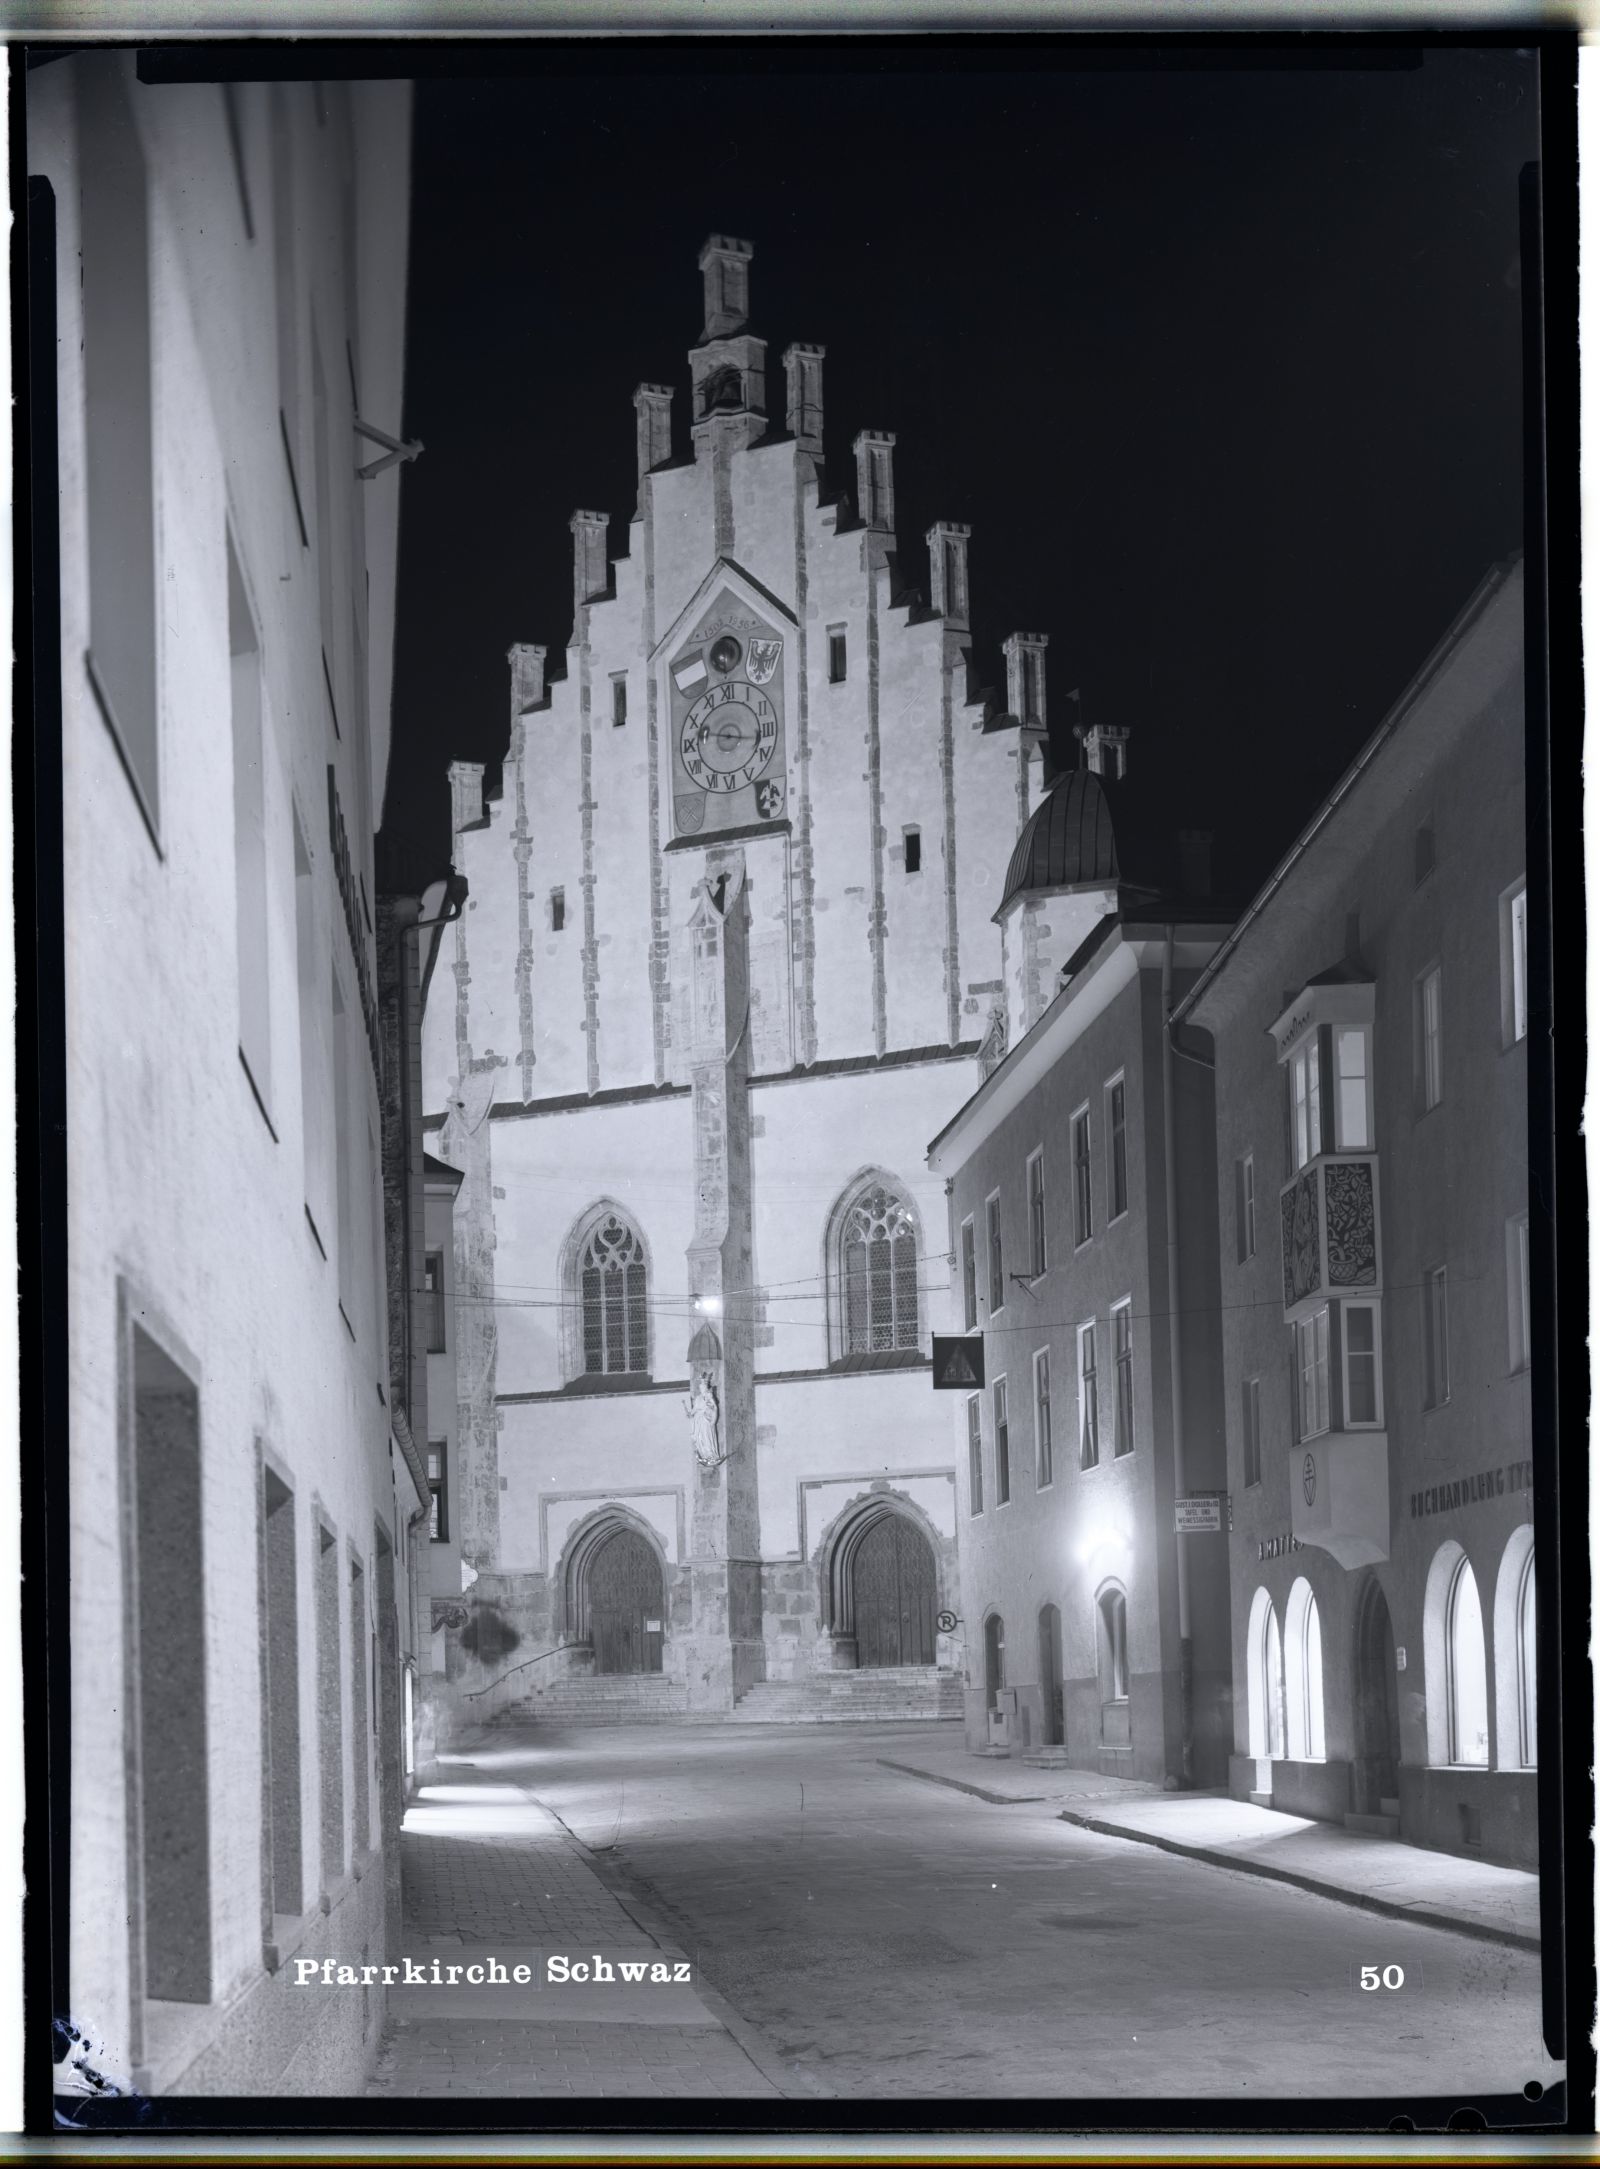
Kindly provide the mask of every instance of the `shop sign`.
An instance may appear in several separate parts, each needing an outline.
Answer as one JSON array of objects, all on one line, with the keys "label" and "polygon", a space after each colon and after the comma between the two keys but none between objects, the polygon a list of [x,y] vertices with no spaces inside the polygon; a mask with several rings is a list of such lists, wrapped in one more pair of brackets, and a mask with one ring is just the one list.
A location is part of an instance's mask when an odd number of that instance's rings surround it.
[{"label": "shop sign", "polygon": [[1410,1493],[1410,1518],[1424,1518],[1504,1496],[1531,1492],[1533,1469],[1531,1460],[1520,1460],[1500,1467],[1481,1470],[1469,1476],[1448,1481]]},{"label": "shop sign", "polygon": [[1279,1557],[1303,1548],[1301,1541],[1289,1533],[1285,1533],[1257,1541],[1258,1559],[1263,1561]]},{"label": "shop sign", "polygon": [[1180,1534],[1221,1531],[1223,1494],[1208,1493],[1175,1498],[1175,1529]]}]

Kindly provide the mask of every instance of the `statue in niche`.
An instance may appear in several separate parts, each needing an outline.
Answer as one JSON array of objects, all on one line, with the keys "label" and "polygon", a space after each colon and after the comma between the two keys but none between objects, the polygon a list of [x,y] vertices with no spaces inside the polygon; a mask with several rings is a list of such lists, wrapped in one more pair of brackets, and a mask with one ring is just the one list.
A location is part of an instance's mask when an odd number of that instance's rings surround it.
[{"label": "statue in niche", "polygon": [[683,1404],[691,1423],[694,1454],[701,1466],[710,1470],[718,1466],[727,1458],[721,1451],[719,1436],[720,1414],[718,1397],[709,1370],[701,1370],[696,1375],[690,1395]]}]

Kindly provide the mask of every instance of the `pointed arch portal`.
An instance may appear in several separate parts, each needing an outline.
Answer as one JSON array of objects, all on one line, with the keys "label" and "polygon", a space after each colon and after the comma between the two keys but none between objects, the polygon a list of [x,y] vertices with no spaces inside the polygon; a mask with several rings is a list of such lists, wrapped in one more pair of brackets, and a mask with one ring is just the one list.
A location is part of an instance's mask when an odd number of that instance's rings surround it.
[{"label": "pointed arch portal", "polygon": [[909,1515],[888,1501],[876,1501],[852,1517],[833,1539],[828,1565],[829,1623],[836,1637],[854,1639],[858,1667],[932,1666],[936,1660],[935,1617],[938,1577],[932,1544]]},{"label": "pointed arch portal", "polygon": [[657,1549],[635,1524],[618,1513],[599,1516],[574,1542],[566,1568],[566,1602],[569,1639],[593,1646],[596,1673],[630,1673],[661,1672],[665,1618],[663,1568]]}]

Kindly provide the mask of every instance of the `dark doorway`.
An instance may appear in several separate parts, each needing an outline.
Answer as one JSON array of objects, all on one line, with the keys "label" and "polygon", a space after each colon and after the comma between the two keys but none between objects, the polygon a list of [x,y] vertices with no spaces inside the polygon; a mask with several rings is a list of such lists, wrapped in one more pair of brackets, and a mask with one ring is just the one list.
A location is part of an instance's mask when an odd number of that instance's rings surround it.
[{"label": "dark doorway", "polygon": [[996,1708],[998,1692],[1005,1684],[1004,1646],[1004,1628],[1002,1618],[997,1614],[992,1614],[985,1620],[984,1641],[986,1707],[991,1710]]},{"label": "dark doorway", "polygon": [[603,1540],[589,1565],[589,1611],[596,1672],[631,1674],[662,1671],[663,1582],[659,1560],[651,1545],[640,1535],[624,1528]]},{"label": "dark doorway", "polygon": [[1064,1745],[1064,1722],[1059,1609],[1051,1603],[1041,1607],[1038,1624],[1040,1693],[1041,1697],[1041,1745]]},{"label": "dark doorway", "polygon": [[1381,1803],[1398,1799],[1401,1746],[1396,1652],[1389,1609],[1381,1587],[1375,1578],[1369,1580],[1358,1609],[1356,1643],[1356,1762],[1354,1776],[1356,1812],[1370,1814],[1393,1812]]},{"label": "dark doorway", "polygon": [[932,1550],[925,1537],[901,1513],[884,1513],[854,1546],[851,1564],[858,1665],[865,1668],[933,1665],[936,1653],[934,1622],[936,1571]]}]

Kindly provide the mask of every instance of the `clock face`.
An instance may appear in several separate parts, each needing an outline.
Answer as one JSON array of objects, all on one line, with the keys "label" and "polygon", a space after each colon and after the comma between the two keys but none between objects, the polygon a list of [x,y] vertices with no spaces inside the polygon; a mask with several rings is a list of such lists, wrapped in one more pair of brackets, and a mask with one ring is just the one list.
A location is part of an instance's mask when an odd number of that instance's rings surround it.
[{"label": "clock face", "polygon": [[663,734],[673,842],[707,842],[720,832],[752,830],[786,820],[788,793],[786,738],[786,660],[788,629],[726,583],[719,583],[662,661],[663,691],[671,720]]},{"label": "clock face", "polygon": [[680,730],[680,752],[684,769],[693,783],[706,792],[728,794],[755,784],[769,766],[777,749],[779,721],[775,704],[766,693],[742,679],[729,677],[696,700],[685,715]]}]

